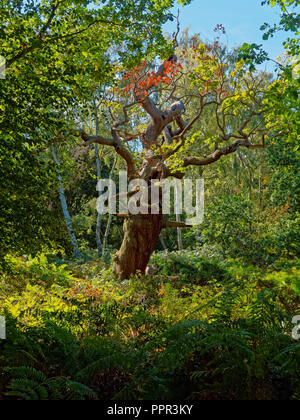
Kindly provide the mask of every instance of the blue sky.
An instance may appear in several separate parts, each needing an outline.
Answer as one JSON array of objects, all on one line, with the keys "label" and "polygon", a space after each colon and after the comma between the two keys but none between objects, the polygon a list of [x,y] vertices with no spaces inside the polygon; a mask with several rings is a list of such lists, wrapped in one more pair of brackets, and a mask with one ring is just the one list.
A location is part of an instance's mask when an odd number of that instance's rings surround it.
[{"label": "blue sky", "polygon": [[[261,25],[266,22],[273,23],[279,21],[280,9],[267,6],[261,6],[262,0],[193,0],[192,4],[181,9],[181,15],[180,19],[182,28],[190,27],[190,33],[200,33],[204,40],[211,40],[215,38],[214,28],[218,24],[222,24],[226,27],[227,35],[221,39],[230,47],[237,46],[245,42],[254,42],[260,44],[264,44],[264,48],[269,54],[272,59],[276,59],[284,51],[282,43],[287,37],[286,33],[278,34],[272,39],[268,41],[263,41],[260,29]],[[168,23],[165,28],[167,32],[174,32],[175,28],[175,23]]]}]

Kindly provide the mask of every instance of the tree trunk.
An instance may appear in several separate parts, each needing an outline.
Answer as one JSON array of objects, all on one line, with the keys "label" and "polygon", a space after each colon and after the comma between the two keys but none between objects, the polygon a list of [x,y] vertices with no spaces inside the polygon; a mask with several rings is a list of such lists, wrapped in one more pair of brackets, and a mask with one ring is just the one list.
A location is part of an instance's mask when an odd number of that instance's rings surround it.
[{"label": "tree trunk", "polygon": [[110,213],[108,219],[105,233],[104,237],[103,246],[103,253],[102,255],[104,256],[106,252],[107,245],[109,233],[110,233],[110,229],[112,221],[112,216]]},{"label": "tree trunk", "polygon": [[[178,246],[178,250],[181,251],[183,250],[183,245],[182,230],[178,228],[177,231],[177,238]],[[176,216],[176,220],[177,222],[181,222],[181,219],[180,214],[177,214]]]},{"label": "tree trunk", "polygon": [[[101,257],[103,252],[102,248],[101,233],[102,214],[99,212],[97,212],[97,216],[96,233],[96,241],[98,253],[99,257]],[[99,155],[98,144],[95,144],[95,154],[96,164],[97,176],[97,180],[98,182],[101,178],[101,167]],[[99,191],[99,196],[101,195]]]},{"label": "tree trunk", "polygon": [[[99,257],[101,257],[103,253],[102,246],[101,236],[101,232],[102,214],[99,212],[97,212],[96,236],[96,243]],[[95,143],[95,159],[96,163],[97,179],[97,183],[101,178],[101,166],[99,154],[99,145]],[[99,134],[99,123],[98,112],[98,108],[95,101],[94,106],[95,130],[95,133],[97,137]],[[99,198],[101,194],[99,191]]]},{"label": "tree trunk", "polygon": [[[109,214],[107,225],[104,237],[102,251],[102,256],[104,256],[106,252],[107,244],[111,226],[112,220],[112,216],[113,215]],[[113,165],[110,172],[109,179],[111,180],[113,177],[118,158],[116,154]]]},{"label": "tree trunk", "polygon": [[129,279],[131,275],[140,272],[144,274],[152,254],[155,248],[163,227],[163,214],[157,215],[131,215],[124,221],[124,237],[122,245],[119,251],[115,256],[113,270],[115,275],[122,280]]},{"label": "tree trunk", "polygon": [[[59,195],[61,203],[61,205],[65,220],[68,232],[73,248],[75,256],[75,257],[79,257],[81,256],[79,248],[75,234],[72,226],[71,217],[68,208],[64,190],[63,181],[59,171],[59,169],[57,169],[58,180],[59,186]],[[55,150],[53,146],[51,149],[54,161],[58,168],[60,167],[60,163]]]},{"label": "tree trunk", "polygon": [[168,251],[168,248],[164,239],[162,235],[160,235],[160,241],[162,246],[164,250],[164,251]]}]

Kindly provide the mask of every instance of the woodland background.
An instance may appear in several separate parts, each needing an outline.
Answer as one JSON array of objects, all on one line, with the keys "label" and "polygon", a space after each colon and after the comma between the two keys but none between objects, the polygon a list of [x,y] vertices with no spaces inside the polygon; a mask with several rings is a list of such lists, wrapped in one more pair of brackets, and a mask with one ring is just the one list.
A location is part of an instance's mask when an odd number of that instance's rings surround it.
[{"label": "woodland background", "polygon": [[[98,2],[71,0],[33,2],[2,0],[0,4],[0,52],[7,60],[6,79],[0,81],[0,313],[6,318],[7,340],[0,340],[0,400],[113,399],[280,400],[300,399],[300,343],[292,338],[293,317],[300,314],[300,262],[299,81],[296,58],[299,54],[299,0],[268,0],[264,6],[281,8],[280,21],[267,23],[261,28],[264,39],[286,30],[285,53],[274,67],[274,74],[263,71],[263,64],[269,59],[262,46],[250,44],[229,52],[221,41],[224,29],[220,24],[216,29],[217,49],[220,59],[226,61],[240,84],[250,74],[262,87],[265,112],[262,123],[269,133],[263,149],[241,148],[211,165],[187,168],[188,178],[205,178],[205,223],[192,229],[164,229],[151,260],[152,275],[137,273],[125,281],[117,280],[112,271],[112,258],[123,242],[122,218],[97,214],[97,180],[103,178],[118,179],[118,171],[126,169],[122,159],[109,146],[94,144],[86,147],[76,131],[80,128],[91,135],[109,135],[112,114],[120,117],[126,96],[110,95],[117,85],[124,89],[126,82],[120,77],[146,60],[157,66],[173,52],[172,35],[164,36],[162,26],[170,19],[177,23],[172,13],[174,1],[139,0],[134,2],[113,0]],[[208,156],[214,149],[219,130],[214,109],[208,108],[189,134],[189,142],[178,157],[191,155]],[[184,69],[192,72],[194,48],[204,44],[199,37],[183,29],[178,37],[178,52],[185,51]],[[139,129],[145,125],[144,115],[136,108],[130,128]],[[244,110],[241,105],[226,130],[237,130]],[[138,162],[141,150],[137,140],[128,146]],[[250,103],[252,98],[241,93],[240,102]],[[191,108],[187,107],[185,118],[192,119]],[[262,143],[258,135],[254,144]],[[181,1],[187,8],[190,1]]]}]

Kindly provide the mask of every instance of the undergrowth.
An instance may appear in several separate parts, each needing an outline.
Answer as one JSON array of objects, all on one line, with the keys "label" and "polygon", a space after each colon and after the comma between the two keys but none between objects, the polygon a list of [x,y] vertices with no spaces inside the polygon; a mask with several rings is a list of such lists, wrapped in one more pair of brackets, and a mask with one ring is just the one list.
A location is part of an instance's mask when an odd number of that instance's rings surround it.
[{"label": "undergrowth", "polygon": [[107,262],[90,259],[75,261],[50,261],[43,255],[26,260],[7,255],[5,268],[0,276],[0,315],[5,316],[7,337],[0,341],[0,399],[49,400],[112,399],[129,399],[256,400],[288,400],[300,398],[300,343],[292,338],[292,317],[300,314],[299,299],[299,285],[300,273],[298,261],[277,261],[269,271],[245,263],[241,260],[233,259],[220,260],[208,259],[199,254],[186,253],[156,254],[151,262],[159,267],[156,276],[137,276],[121,283],[114,279]]}]

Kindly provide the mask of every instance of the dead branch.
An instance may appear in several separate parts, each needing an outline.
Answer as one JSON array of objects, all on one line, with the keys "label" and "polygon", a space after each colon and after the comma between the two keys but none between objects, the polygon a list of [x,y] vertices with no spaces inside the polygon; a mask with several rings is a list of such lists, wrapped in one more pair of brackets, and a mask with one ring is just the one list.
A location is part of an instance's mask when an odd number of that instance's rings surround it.
[{"label": "dead branch", "polygon": [[163,228],[168,229],[166,228],[177,229],[191,228],[194,226],[190,225],[187,225],[183,222],[168,221],[164,221],[163,226]]}]

